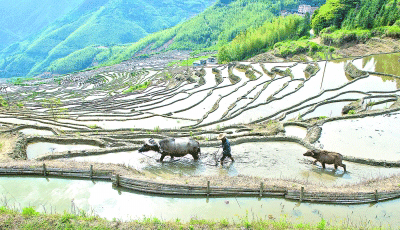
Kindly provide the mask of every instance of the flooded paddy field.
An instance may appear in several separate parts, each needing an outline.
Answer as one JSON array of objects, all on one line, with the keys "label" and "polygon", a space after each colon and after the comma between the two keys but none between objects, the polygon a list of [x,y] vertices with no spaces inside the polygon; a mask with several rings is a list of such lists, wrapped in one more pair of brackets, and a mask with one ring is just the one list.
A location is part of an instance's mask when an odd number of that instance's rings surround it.
[{"label": "flooded paddy field", "polygon": [[300,145],[288,142],[276,143],[273,142],[269,143],[249,143],[232,146],[232,153],[235,159],[235,163],[227,162],[222,166],[217,161],[223,156],[221,151],[215,154],[216,148],[202,148],[203,155],[198,162],[194,161],[190,155],[180,158],[171,159],[167,157],[163,163],[157,162],[161,154],[154,152],[139,153],[138,151],[119,153],[113,153],[97,156],[78,157],[67,161],[77,161],[107,163],[122,164],[147,173],[158,176],[178,175],[193,176],[211,176],[222,175],[236,176],[240,175],[245,176],[256,176],[261,178],[282,179],[290,181],[300,181],[305,183],[331,185],[338,185],[351,184],[380,177],[388,177],[393,175],[400,174],[400,169],[394,169],[382,167],[376,167],[347,162],[348,171],[346,174],[341,168],[335,171],[332,165],[328,166],[324,171],[319,163],[318,165],[312,165],[312,158],[307,158],[302,155],[308,150]]},{"label": "flooded paddy field", "polygon": [[[11,133],[16,135],[15,150],[1,152],[0,163],[9,168],[39,162],[44,159],[73,167],[84,162],[109,164],[110,170],[117,166],[145,176],[150,180],[161,180],[165,178],[189,178],[186,183],[190,186],[195,179],[222,178],[233,181],[239,177],[254,181],[278,181],[288,192],[302,187],[354,192],[352,187],[392,178],[395,184],[400,177],[399,124],[400,97],[398,62],[399,54],[386,54],[354,59],[344,59],[325,62],[293,63],[244,63],[194,69],[174,68],[159,71],[142,69],[130,72],[103,72],[98,77],[76,74],[48,80],[46,84],[35,85],[36,79],[23,87],[10,85],[8,95],[14,103],[21,102],[25,106],[0,111],[0,135]],[[125,219],[152,216],[168,219],[178,218],[187,220],[194,217],[210,219],[246,215],[247,209],[259,217],[287,215],[295,221],[318,222],[321,218],[348,221],[348,216],[358,212],[360,223],[400,225],[396,219],[398,199],[370,205],[326,205],[311,203],[295,203],[284,199],[264,198],[259,200],[255,198],[213,198],[175,197],[153,196],[122,189],[112,189],[111,183],[78,180],[0,177],[0,193],[12,191],[13,197],[21,197],[21,204],[34,203],[39,207],[43,201],[39,193],[53,194],[49,203],[59,210],[71,208],[71,199],[74,206],[93,211],[104,217]],[[190,137],[198,141],[201,149],[200,160],[194,161],[192,155],[171,159],[168,155],[162,163],[157,161],[161,155],[153,151],[141,153],[137,151],[150,137],[157,141],[167,137]],[[309,149],[320,149],[341,153],[348,172],[329,163],[324,170],[320,163],[313,165],[313,158],[302,156]],[[223,165],[218,161],[222,154],[216,147],[222,143],[215,138],[222,132],[228,133],[235,162],[228,161]],[[63,139],[89,139],[101,144],[101,148],[92,144],[62,144]],[[365,72],[359,76],[349,73],[350,64]],[[26,142],[31,138],[53,138],[56,144],[44,141]],[[382,191],[384,186],[373,188],[368,186],[367,191]],[[134,203],[143,205],[144,209],[132,209]],[[392,187],[390,192],[400,190]],[[264,184],[268,188],[276,185]]]}]

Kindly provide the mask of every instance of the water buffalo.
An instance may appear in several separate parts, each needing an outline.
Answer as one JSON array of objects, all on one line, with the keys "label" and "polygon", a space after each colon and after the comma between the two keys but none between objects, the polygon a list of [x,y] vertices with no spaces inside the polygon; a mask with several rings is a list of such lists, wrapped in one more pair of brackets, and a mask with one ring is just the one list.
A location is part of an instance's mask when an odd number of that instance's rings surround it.
[{"label": "water buffalo", "polygon": [[190,138],[166,138],[158,142],[152,139],[145,141],[143,146],[137,151],[141,152],[145,152],[151,150],[155,151],[160,153],[161,155],[160,161],[164,161],[165,156],[170,156],[171,158],[176,157],[181,157],[189,154],[193,156],[194,160],[199,160],[200,147],[198,142]]},{"label": "water buffalo", "polygon": [[341,154],[334,152],[330,152],[325,150],[321,150],[315,149],[313,150],[309,150],[305,153],[302,155],[312,157],[316,160],[312,163],[314,164],[319,161],[322,165],[322,166],[325,170],[325,164],[334,164],[335,170],[339,166],[343,167],[343,168],[346,173],[346,165],[342,163],[343,156]]}]

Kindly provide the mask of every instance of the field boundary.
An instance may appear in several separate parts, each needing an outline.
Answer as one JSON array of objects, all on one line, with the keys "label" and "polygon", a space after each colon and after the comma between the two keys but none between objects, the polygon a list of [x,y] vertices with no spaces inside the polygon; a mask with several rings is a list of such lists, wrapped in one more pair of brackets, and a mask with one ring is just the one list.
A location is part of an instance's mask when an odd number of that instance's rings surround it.
[{"label": "field boundary", "polygon": [[113,186],[117,188],[122,188],[133,191],[159,195],[181,196],[230,197],[228,196],[255,197],[259,198],[268,197],[282,198],[295,201],[304,202],[312,202],[338,204],[358,204],[371,203],[395,199],[400,197],[400,189],[391,191],[384,191],[348,193],[324,192],[309,192],[305,191],[303,186],[300,190],[290,190],[287,188],[267,187],[261,181],[259,188],[229,187],[212,186],[212,181],[205,181],[205,186],[186,185],[162,183],[125,177],[108,170],[94,170],[92,164],[88,170],[75,169],[47,168],[45,164],[40,167],[24,167],[0,168],[0,176],[31,176],[52,177],[73,178],[111,181]]}]

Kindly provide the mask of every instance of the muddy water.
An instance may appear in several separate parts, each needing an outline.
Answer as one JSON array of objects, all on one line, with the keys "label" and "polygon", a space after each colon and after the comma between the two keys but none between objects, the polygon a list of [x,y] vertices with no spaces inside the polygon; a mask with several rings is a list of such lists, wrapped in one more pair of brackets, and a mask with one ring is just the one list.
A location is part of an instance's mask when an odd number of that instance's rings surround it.
[{"label": "muddy water", "polygon": [[390,116],[384,116],[368,117],[361,119],[343,120],[326,123],[322,127],[322,132],[320,141],[324,149],[338,152],[344,155],[349,156],[374,159],[378,160],[399,161],[400,159],[400,134],[399,130],[400,124],[400,114],[395,114]]},{"label": "muddy water", "polygon": [[223,155],[220,150],[216,155],[212,154],[218,149],[209,147],[201,149],[202,153],[201,160],[197,162],[193,161],[192,156],[188,155],[182,158],[176,158],[172,160],[167,156],[164,163],[160,163],[155,160],[160,158],[160,154],[151,151],[141,154],[136,151],[132,152],[107,154],[99,156],[78,157],[66,160],[86,161],[90,161],[106,163],[124,164],[132,167],[158,176],[162,176],[170,174],[197,175],[228,175],[232,176],[243,175],[292,180],[299,180],[311,183],[338,184],[354,183],[367,179],[375,178],[378,176],[389,176],[396,173],[400,173],[400,169],[394,169],[368,166],[346,162],[349,173],[344,173],[341,168],[335,172],[332,165],[327,166],[327,170],[323,170],[320,165],[312,165],[312,159],[302,155],[307,149],[297,144],[286,142],[272,142],[268,143],[249,143],[232,146],[232,153],[235,160],[233,164],[229,161],[223,166],[215,166],[215,158],[219,159]]},{"label": "muddy water", "polygon": [[34,159],[42,155],[50,153],[61,152],[66,151],[83,150],[94,149],[98,149],[101,147],[89,145],[66,145],[51,143],[44,142],[40,142],[38,143],[29,144],[26,151],[28,159]]},{"label": "muddy water", "polygon": [[226,219],[236,222],[245,217],[247,211],[250,221],[254,218],[262,218],[267,219],[269,214],[278,219],[285,217],[295,223],[317,223],[323,218],[329,223],[341,223],[345,226],[353,223],[355,227],[372,227],[366,223],[377,226],[396,228],[400,226],[398,205],[400,205],[400,200],[394,200],[375,204],[353,205],[334,205],[292,202],[284,199],[270,198],[211,198],[171,197],[166,196],[160,197],[114,189],[109,182],[57,179],[0,177],[0,194],[2,194],[2,203],[6,199],[10,206],[22,207],[33,206],[40,212],[55,213],[62,213],[66,211],[83,210],[89,213],[95,214],[110,220],[114,218],[123,220],[140,219],[144,217],[154,217],[164,220],[174,220],[178,218],[183,221],[188,221],[192,218],[198,218],[212,220]]}]

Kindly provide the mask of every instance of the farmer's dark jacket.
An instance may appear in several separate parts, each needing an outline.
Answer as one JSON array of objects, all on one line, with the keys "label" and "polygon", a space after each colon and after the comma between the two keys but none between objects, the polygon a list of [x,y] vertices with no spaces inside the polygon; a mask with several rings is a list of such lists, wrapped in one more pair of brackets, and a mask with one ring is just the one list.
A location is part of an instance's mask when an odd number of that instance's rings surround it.
[{"label": "farmer's dark jacket", "polygon": [[229,155],[227,156],[231,155],[231,151],[230,144],[229,140],[226,138],[225,137],[225,142],[222,143],[223,151],[223,155]]}]

